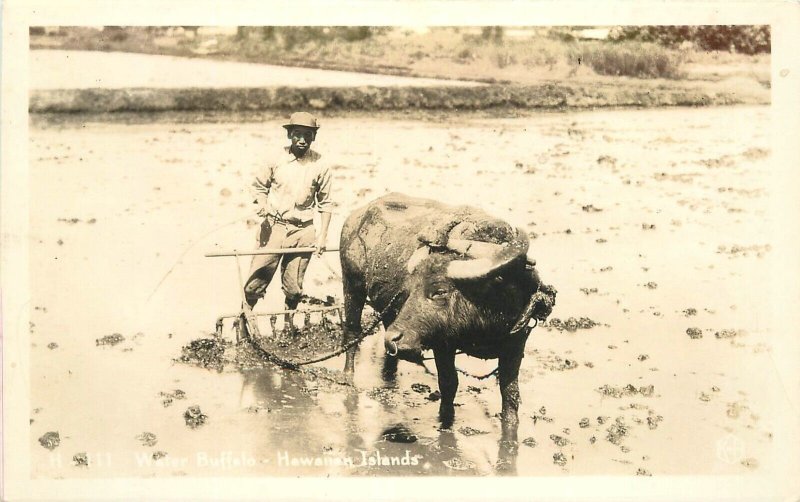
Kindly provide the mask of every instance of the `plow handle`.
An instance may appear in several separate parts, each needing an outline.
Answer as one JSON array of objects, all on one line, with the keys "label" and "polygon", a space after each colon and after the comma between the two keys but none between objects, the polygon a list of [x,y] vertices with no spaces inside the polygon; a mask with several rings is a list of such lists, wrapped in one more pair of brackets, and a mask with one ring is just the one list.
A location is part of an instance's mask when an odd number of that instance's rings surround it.
[{"label": "plow handle", "polygon": [[[316,251],[316,247],[297,247],[293,248],[266,248],[248,251],[241,251],[235,250],[218,252],[206,253],[204,257],[216,257],[239,256],[253,256],[260,255],[283,254],[312,253]],[[338,252],[339,248],[327,248],[322,252]]]}]

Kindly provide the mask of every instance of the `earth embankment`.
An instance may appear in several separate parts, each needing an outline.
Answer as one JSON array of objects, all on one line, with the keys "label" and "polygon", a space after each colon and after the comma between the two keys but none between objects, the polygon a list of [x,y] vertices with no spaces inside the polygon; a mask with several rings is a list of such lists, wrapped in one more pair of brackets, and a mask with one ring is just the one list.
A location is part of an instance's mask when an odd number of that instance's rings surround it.
[{"label": "earth embankment", "polygon": [[620,107],[706,106],[744,104],[769,104],[769,91],[744,93],[726,89],[712,90],[699,86],[620,84],[545,84],[532,86],[428,87],[310,87],[302,88],[282,87],[260,88],[194,88],[50,89],[32,91],[28,108],[31,113],[92,113],[125,112],[286,110],[301,109],[382,111],[401,110],[477,110],[505,108],[512,109],[580,109]]},{"label": "earth embankment", "polygon": [[615,108],[626,107],[701,106],[743,104],[770,104],[770,90],[755,79],[731,78],[719,82],[670,80],[648,80],[617,77],[581,77],[524,84],[485,84],[475,81],[431,79],[186,58],[140,54],[36,50],[31,53],[31,91],[28,110],[33,113],[201,112],[282,111],[301,109],[340,111],[401,111],[425,110],[466,111],[504,109],[513,110]]}]

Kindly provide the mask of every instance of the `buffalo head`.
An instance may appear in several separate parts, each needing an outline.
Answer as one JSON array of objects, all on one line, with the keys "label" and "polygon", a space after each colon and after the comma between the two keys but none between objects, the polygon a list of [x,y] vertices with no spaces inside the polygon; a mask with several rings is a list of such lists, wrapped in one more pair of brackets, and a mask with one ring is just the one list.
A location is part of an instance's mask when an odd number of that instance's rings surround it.
[{"label": "buffalo head", "polygon": [[479,356],[494,357],[491,353],[498,338],[497,332],[511,327],[517,319],[525,303],[537,290],[539,283],[532,261],[526,258],[529,245],[527,233],[520,229],[507,228],[505,242],[493,242],[464,238],[465,225],[461,224],[452,228],[443,242],[430,242],[424,239],[408,261],[405,289],[408,296],[394,321],[386,330],[385,343],[387,354],[411,361],[420,361],[422,350],[440,345],[456,345]]}]

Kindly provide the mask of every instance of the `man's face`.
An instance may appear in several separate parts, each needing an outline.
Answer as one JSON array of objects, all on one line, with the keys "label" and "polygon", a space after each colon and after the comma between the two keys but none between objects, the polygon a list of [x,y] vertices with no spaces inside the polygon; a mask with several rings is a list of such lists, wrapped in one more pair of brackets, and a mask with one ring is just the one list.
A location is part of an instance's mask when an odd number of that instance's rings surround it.
[{"label": "man's face", "polygon": [[292,150],[296,155],[301,156],[307,152],[315,138],[316,131],[313,129],[305,127],[295,127],[290,130],[288,135],[291,140],[291,146]]}]

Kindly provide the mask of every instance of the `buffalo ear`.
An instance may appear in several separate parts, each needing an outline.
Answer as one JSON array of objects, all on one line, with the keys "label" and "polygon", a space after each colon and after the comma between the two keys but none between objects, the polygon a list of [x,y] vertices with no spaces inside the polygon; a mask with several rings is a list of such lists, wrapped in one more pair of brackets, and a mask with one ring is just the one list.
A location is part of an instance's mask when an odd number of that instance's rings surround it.
[{"label": "buffalo ear", "polygon": [[416,250],[411,256],[408,261],[407,266],[407,271],[412,274],[416,268],[419,264],[421,262],[429,256],[430,252],[428,245],[423,245]]}]

